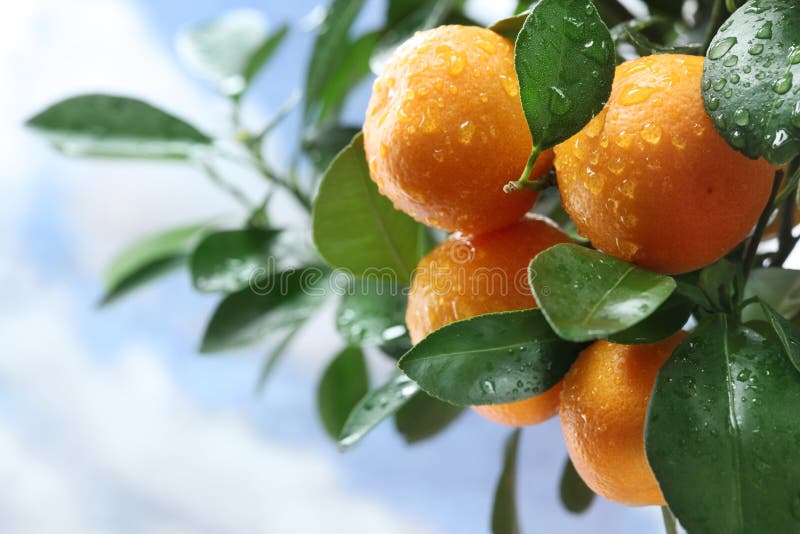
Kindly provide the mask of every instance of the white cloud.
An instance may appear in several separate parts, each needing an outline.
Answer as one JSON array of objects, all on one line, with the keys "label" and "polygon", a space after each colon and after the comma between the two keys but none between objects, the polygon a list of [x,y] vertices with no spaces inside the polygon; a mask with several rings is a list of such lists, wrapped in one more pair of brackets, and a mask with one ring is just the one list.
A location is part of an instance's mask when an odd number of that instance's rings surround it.
[{"label": "white cloud", "polygon": [[394,514],[369,497],[342,492],[334,465],[302,446],[289,447],[271,443],[234,412],[211,412],[187,399],[165,373],[159,352],[145,346],[131,346],[111,358],[88,353],[76,334],[77,325],[66,319],[72,312],[68,296],[55,287],[42,286],[27,276],[15,276],[10,302],[18,302],[16,309],[0,308],[0,337],[11,350],[0,361],[0,379],[6,404],[14,409],[0,412],[0,481],[8,490],[0,500],[0,531],[33,533],[64,532],[203,532],[236,533],[333,532],[337,531],[399,533],[426,532],[422,526]]}]

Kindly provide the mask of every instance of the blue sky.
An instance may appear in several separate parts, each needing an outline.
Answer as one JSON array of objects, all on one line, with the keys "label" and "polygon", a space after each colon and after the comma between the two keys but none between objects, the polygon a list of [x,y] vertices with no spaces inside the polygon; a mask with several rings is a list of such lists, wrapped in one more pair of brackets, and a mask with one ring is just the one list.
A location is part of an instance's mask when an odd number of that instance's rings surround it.
[{"label": "blue sky", "polygon": [[[265,9],[271,20],[291,22],[295,30],[254,91],[247,111],[256,119],[265,117],[300,85],[311,36],[299,28],[318,2],[230,1],[31,0],[8,7],[0,26],[0,116],[4,117],[0,150],[0,285],[0,332],[5,344],[0,363],[0,483],[0,531],[7,533],[315,533],[319,532],[486,533],[492,493],[499,470],[501,445],[508,432],[469,413],[437,440],[408,448],[387,423],[344,456],[324,436],[314,410],[315,382],[327,359],[340,347],[327,308],[299,339],[260,396],[252,391],[266,347],[215,358],[197,356],[195,348],[216,298],[194,295],[185,275],[177,274],[104,311],[96,310],[104,266],[123,245],[152,230],[234,212],[235,207],[193,170],[179,165],[71,160],[58,156],[19,126],[25,117],[54,100],[82,91],[107,91],[144,97],[190,119],[210,131],[226,131],[227,106],[180,67],[172,47],[174,32],[183,25],[239,6]],[[557,504],[556,487],[565,452],[557,420],[523,431],[520,462],[520,509],[526,532],[660,532],[658,509],[628,509],[599,499],[586,516],[569,516]],[[231,177],[254,195],[263,187],[254,177],[238,173]],[[357,120],[363,112],[367,86],[348,105],[348,114]],[[361,23],[363,28],[379,20],[382,4],[373,0]],[[278,155],[291,143],[291,122],[271,149]],[[372,359],[376,382],[391,369],[387,361]]]}]

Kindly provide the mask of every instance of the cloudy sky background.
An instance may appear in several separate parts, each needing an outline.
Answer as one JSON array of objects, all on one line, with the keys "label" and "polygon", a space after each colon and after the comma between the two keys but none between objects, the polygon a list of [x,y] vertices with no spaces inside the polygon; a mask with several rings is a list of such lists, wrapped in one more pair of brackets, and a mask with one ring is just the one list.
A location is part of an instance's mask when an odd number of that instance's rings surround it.
[{"label": "cloudy sky background", "polygon": [[[25,118],[54,100],[87,90],[123,93],[149,99],[211,131],[225,131],[227,106],[179,67],[172,45],[174,32],[183,24],[217,15],[232,7],[263,8],[273,21],[290,21],[295,29],[254,92],[250,117],[265,117],[300,86],[311,37],[300,22],[313,20],[314,0],[256,1],[62,0],[28,0],[7,5],[0,21],[0,233],[0,340],[0,497],[0,533],[271,533],[485,533],[506,430],[468,413],[440,438],[412,448],[405,446],[390,424],[380,427],[353,451],[343,456],[324,436],[314,410],[315,383],[322,367],[341,345],[324,313],[299,339],[259,396],[253,392],[264,349],[223,357],[199,357],[194,349],[216,299],[193,294],[185,274],[174,275],[106,310],[97,311],[103,268],[122,246],[150,231],[233,212],[235,207],[198,173],[181,165],[72,160],[60,157],[20,126]],[[557,420],[523,432],[520,461],[520,509],[526,532],[660,532],[658,509],[627,509],[599,499],[585,516],[569,516],[557,504],[557,480],[566,455]],[[373,0],[360,23],[364,28],[379,20],[382,4]],[[363,111],[366,85],[347,111],[357,119]],[[260,185],[252,176],[234,176],[247,191],[258,192]],[[509,2],[487,2],[491,17],[503,15]],[[389,367],[373,362],[376,377]],[[281,155],[280,141],[272,151]]]}]

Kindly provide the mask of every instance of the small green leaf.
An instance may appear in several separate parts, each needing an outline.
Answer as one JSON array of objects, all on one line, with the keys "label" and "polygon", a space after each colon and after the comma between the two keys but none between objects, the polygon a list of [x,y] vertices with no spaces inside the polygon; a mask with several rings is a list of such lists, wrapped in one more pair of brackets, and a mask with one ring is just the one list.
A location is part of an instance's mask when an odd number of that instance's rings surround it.
[{"label": "small green leaf", "polygon": [[540,310],[535,309],[483,315],[452,323],[435,331],[414,346],[399,362],[398,366],[425,391],[436,398],[458,405],[481,405],[505,403],[521,400],[547,391],[561,379],[584,346],[560,339],[546,322]]},{"label": "small green leaf", "polygon": [[800,153],[800,100],[797,93],[800,82],[800,18],[800,4],[794,0],[750,0],[733,14],[722,26],[713,39],[706,55],[702,87],[705,106],[717,130],[732,147],[753,159],[763,157],[775,164],[785,164]]},{"label": "small green leaf", "polygon": [[204,353],[211,353],[243,347],[259,342],[268,334],[286,328],[290,328],[302,323],[321,305],[326,295],[325,291],[328,279],[326,271],[317,267],[306,268],[275,273],[245,289],[231,294],[224,298],[215,311],[206,329],[200,350]]},{"label": "small green leaf", "polygon": [[144,158],[188,158],[201,148],[210,146],[212,139],[184,121],[143,101],[125,97],[99,94],[87,94],[69,98],[52,105],[27,121],[27,126],[41,133],[62,153],[72,156],[90,156]]},{"label": "small green leaf", "polygon": [[395,424],[398,431],[404,438],[407,443],[412,444],[428,439],[436,435],[446,428],[463,413],[463,408],[440,401],[420,391],[395,414]]},{"label": "small green leaf", "polygon": [[657,310],[673,292],[676,286],[674,279],[642,269],[618,259],[590,249],[571,244],[560,244],[538,254],[530,265],[530,283],[534,294],[547,320],[560,337],[573,341],[582,342],[619,333],[641,322]]},{"label": "small green leaf", "polygon": [[194,287],[200,292],[233,292],[247,287],[249,283],[270,274],[276,267],[269,262],[270,246],[278,235],[280,231],[255,228],[248,228],[243,230],[223,231],[206,235],[191,254],[190,266]]},{"label": "small green leaf", "polygon": [[339,445],[342,450],[347,450],[360,441],[374,428],[380,423],[394,414],[408,402],[419,390],[418,386],[402,373],[396,373],[383,385],[369,392],[353,409],[349,415],[339,438]]},{"label": "small green leaf", "polygon": [[388,199],[381,195],[369,174],[363,144],[363,138],[360,134],[335,159],[325,174],[319,189],[313,212],[313,229],[314,241],[321,256],[334,267],[348,270],[357,277],[371,273],[394,276],[399,284],[408,284],[418,260],[421,234],[418,230],[419,224],[406,214],[396,210]]},{"label": "small green leaf", "polygon": [[706,295],[714,310],[729,313],[734,313],[744,291],[744,277],[742,265],[724,258],[706,267],[700,272],[699,285]]},{"label": "small green leaf", "polygon": [[774,331],[786,355],[798,371],[800,371],[800,329],[781,315],[767,304],[762,301],[760,304],[769,324]]},{"label": "small green leaf", "polygon": [[[752,271],[749,276],[744,294],[745,299],[755,296],[765,302],[783,316],[791,319],[800,313],[800,270],[773,268],[760,268]],[[744,321],[765,318],[759,307],[752,306],[745,309],[742,316]]]},{"label": "small green leaf", "polygon": [[577,472],[574,466],[569,458],[567,458],[562,473],[559,485],[559,492],[561,501],[566,510],[572,513],[577,514],[584,513],[591,505],[595,496],[594,492],[588,487]]},{"label": "small green leaf", "polygon": [[797,416],[797,407],[800,403],[800,376],[775,342],[722,314],[705,321],[678,347],[659,371],[647,413],[645,436],[647,458],[669,505],[686,531],[695,534],[778,532],[796,532],[800,527],[798,508],[798,481],[800,477],[800,463],[794,461],[800,451],[800,420]]},{"label": "small green leaf", "polygon": [[517,454],[520,435],[520,429],[512,431],[506,442],[504,450],[503,468],[496,487],[491,522],[491,534],[520,534],[520,529],[516,499],[517,467]]},{"label": "small green leaf", "polygon": [[628,345],[649,344],[664,340],[681,330],[690,317],[693,309],[694,303],[680,294],[676,291],[652,314],[638,323],[627,329],[608,337],[609,341],[620,344]]},{"label": "small green leaf", "polygon": [[140,286],[186,263],[193,246],[207,228],[205,225],[191,225],[147,236],[131,245],[113,259],[105,274],[105,292],[100,305],[108,304]]},{"label": "small green leaf", "polygon": [[318,413],[328,434],[335,440],[338,438],[351,411],[356,405],[367,393],[369,388],[367,370],[364,355],[361,349],[356,347],[347,347],[334,358],[324,372],[318,387],[317,396]]},{"label": "small green leaf", "polygon": [[258,11],[247,9],[241,9],[229,12],[215,19],[190,27],[179,33],[176,44],[179,56],[190,69],[214,86],[221,94],[232,97],[239,97],[246,91],[250,83],[273,54],[287,33],[287,27],[283,26],[270,34],[266,18]]},{"label": "small green leaf", "polygon": [[277,342],[269,351],[266,356],[255,388],[257,392],[263,391],[270,376],[276,365],[291,344],[294,338],[303,326],[303,321],[298,323],[281,332]]},{"label": "small green leaf", "polygon": [[608,29],[590,0],[540,0],[533,8],[517,37],[515,52],[515,64],[519,81],[522,104],[535,145],[541,149],[550,148],[575,134],[602,109],[610,94],[615,68],[615,55],[614,46]]},{"label": "small green leaf", "polygon": [[522,28],[529,13],[527,10],[519,14],[499,20],[490,26],[489,29],[513,41],[516,41],[518,35]]},{"label": "small green leaf", "polygon": [[339,332],[347,343],[353,345],[367,345],[378,346],[407,339],[408,335],[405,323],[405,315],[407,300],[406,289],[391,283],[371,277],[366,279],[358,278],[352,279],[348,284],[337,312],[336,325]]}]

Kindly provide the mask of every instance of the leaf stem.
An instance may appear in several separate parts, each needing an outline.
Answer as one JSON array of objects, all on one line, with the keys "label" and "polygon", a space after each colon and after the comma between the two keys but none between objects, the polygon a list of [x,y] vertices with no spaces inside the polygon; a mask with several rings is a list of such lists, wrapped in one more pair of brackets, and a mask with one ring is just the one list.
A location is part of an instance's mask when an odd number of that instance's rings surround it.
[{"label": "leaf stem", "polygon": [[552,185],[550,179],[543,177],[538,179],[532,180],[530,178],[531,173],[536,162],[542,151],[541,147],[535,145],[532,150],[525,167],[519,179],[515,181],[510,182],[504,186],[504,191],[507,193],[526,189],[534,191],[541,191]]},{"label": "leaf stem", "polygon": [[666,534],[677,534],[677,522],[675,517],[668,506],[661,506],[662,513],[662,517],[664,522],[665,530]]},{"label": "leaf stem", "polygon": [[800,157],[793,160],[792,161],[787,169],[787,175],[789,178],[785,181],[785,185],[774,201],[773,206],[776,208],[780,206],[791,194],[796,188],[800,179]]},{"label": "leaf stem", "polygon": [[747,244],[743,258],[743,270],[744,280],[747,280],[754,265],[757,251],[767,225],[774,209],[773,205],[778,189],[783,178],[783,171],[780,170],[776,172],[769,198],[756,226],[754,231]]},{"label": "leaf stem", "polygon": [[249,210],[254,209],[254,205],[244,192],[229,182],[208,162],[201,162],[201,165],[205,173],[212,183],[224,191],[235,200],[244,207]]},{"label": "leaf stem", "polygon": [[783,201],[780,214],[778,235],[779,243],[779,247],[773,258],[770,262],[770,266],[775,267],[782,267],[797,244],[800,239],[800,237],[793,237],[794,222],[795,200],[793,196],[789,195]]}]

